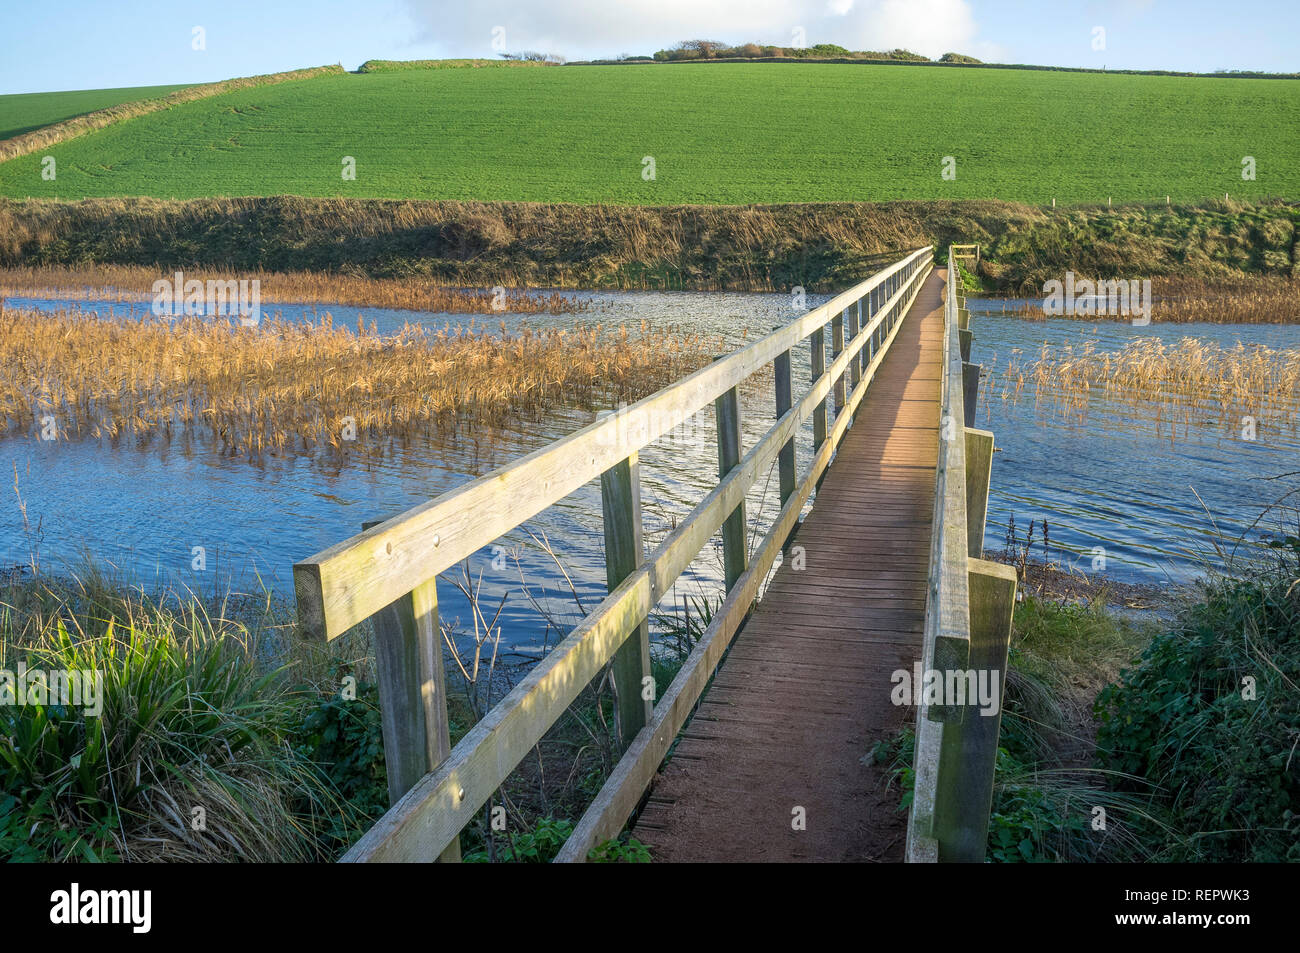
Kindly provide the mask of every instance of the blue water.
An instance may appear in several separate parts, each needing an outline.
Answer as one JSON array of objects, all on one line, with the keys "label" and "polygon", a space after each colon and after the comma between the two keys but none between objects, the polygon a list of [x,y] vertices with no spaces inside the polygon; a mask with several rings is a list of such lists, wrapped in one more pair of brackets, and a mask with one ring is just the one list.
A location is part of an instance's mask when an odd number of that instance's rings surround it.
[{"label": "blue water", "polygon": [[[74,571],[88,556],[145,585],[185,585],[202,592],[263,591],[291,598],[291,565],[359,531],[362,521],[390,517],[590,422],[592,411],[559,410],[540,421],[466,438],[442,447],[413,446],[340,466],[307,457],[273,460],[262,466],[221,456],[201,440],[140,448],[89,441],[47,443],[27,438],[0,439],[0,473],[16,480],[0,507],[0,564],[38,562],[49,571]],[[1249,445],[1223,426],[1195,427],[1174,439],[1154,426],[1143,407],[1095,400],[1084,422],[1065,420],[1055,407],[997,399],[997,374],[1017,348],[1031,359],[1043,342],[1114,348],[1139,335],[1300,347],[1300,327],[1091,323],[1068,320],[1029,322],[995,314],[1001,304],[972,300],[976,359],[989,370],[977,425],[995,431],[997,446],[985,546],[999,550],[1011,515],[1022,533],[1030,520],[1049,522],[1055,555],[1089,568],[1094,547],[1105,547],[1108,574],[1125,581],[1185,580],[1201,571],[1215,525],[1222,534],[1240,533],[1281,490],[1266,478],[1300,467],[1300,445],[1293,432],[1267,428]],[[553,643],[604,595],[599,484],[593,482],[471,560],[469,576],[490,619],[504,598],[500,619],[503,650],[534,653]],[[532,327],[586,323],[670,326],[717,335],[732,349],[792,317],[789,297],[769,294],[625,292],[581,294],[594,308],[576,315],[527,315]],[[716,483],[716,459],[711,407],[641,454],[645,532],[651,545],[663,538]],[[358,314],[387,333],[408,322],[441,328],[444,323],[518,327],[520,315],[463,316],[365,308],[263,304],[263,313],[316,322],[328,311],[340,326],[354,327]],[[660,606],[665,609],[720,593],[721,559],[716,538]],[[745,449],[751,447],[773,420],[772,376],[761,373],[741,390]],[[761,538],[777,508],[775,473],[760,478],[747,503],[752,539]],[[443,620],[457,624],[459,644],[471,647],[474,619],[469,603],[448,583],[439,586]],[[147,305],[10,298],[7,305],[143,313]],[[794,359],[796,395],[808,384],[810,360],[803,350]],[[811,455],[810,425],[796,440],[800,473]],[[568,579],[527,531],[550,542]],[[203,547],[207,567],[193,570],[195,547]]]}]

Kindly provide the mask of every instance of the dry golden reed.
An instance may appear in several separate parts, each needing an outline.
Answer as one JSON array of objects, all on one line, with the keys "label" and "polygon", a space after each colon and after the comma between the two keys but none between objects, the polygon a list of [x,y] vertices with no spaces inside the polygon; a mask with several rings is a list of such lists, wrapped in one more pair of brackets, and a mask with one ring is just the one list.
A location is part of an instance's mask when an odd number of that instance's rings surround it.
[{"label": "dry golden reed", "polygon": [[636,400],[707,363],[719,344],[698,335],[596,326],[538,331],[526,327],[513,335],[471,324],[434,330],[410,325],[389,336],[359,326],[354,334],[325,319],[320,325],[272,320],[252,328],[204,319],[103,318],[74,311],[50,312],[0,307],[0,433],[39,437],[53,417],[58,439],[94,438],[145,443],[209,437],[227,455],[247,455],[251,460],[317,450],[376,452],[420,438],[440,442],[479,425],[501,426],[561,405],[595,406]]},{"label": "dry golden reed", "polygon": [[[1248,277],[1226,277],[1213,280],[1192,277],[1152,278],[1152,323],[1223,323],[1227,324],[1300,323],[1300,277],[1259,275]],[[1038,303],[1009,306],[1003,312],[1034,320],[1044,320],[1048,317]],[[1076,316],[1081,320],[1097,321],[1110,320],[1129,321],[1130,316],[1094,314]],[[1076,317],[1067,313],[1064,317]]]},{"label": "dry golden reed", "polygon": [[1000,377],[1002,398],[1016,401],[1030,391],[1036,400],[1057,404],[1065,413],[1083,419],[1094,396],[1135,407],[1134,416],[1160,424],[1183,425],[1220,421],[1236,427],[1244,417],[1295,433],[1300,412],[1300,348],[1275,348],[1237,344],[1230,348],[1187,336],[1174,344],[1152,339],[1132,340],[1116,352],[1098,352],[1091,341],[1077,349],[1071,346],[1052,348],[1044,344],[1036,359],[1023,363],[1016,354]]},{"label": "dry golden reed", "polygon": [[[594,303],[559,293],[503,289],[499,292],[443,287],[426,278],[383,279],[319,272],[295,272],[287,273],[186,271],[185,280],[259,280],[261,300],[310,304],[340,304],[441,313],[574,313],[592,311]],[[45,267],[33,268],[0,268],[0,295],[125,302],[150,300],[153,284],[160,279],[174,283],[174,274],[138,266],[107,265],[84,268]]]}]

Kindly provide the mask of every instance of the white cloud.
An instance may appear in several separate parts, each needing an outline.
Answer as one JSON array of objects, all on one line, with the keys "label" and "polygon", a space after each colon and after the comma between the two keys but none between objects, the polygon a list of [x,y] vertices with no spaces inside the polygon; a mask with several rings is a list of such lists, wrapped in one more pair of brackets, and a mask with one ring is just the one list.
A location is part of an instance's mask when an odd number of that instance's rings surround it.
[{"label": "white cloud", "polygon": [[493,29],[502,26],[506,51],[532,50],[561,53],[571,58],[606,57],[626,53],[649,53],[684,39],[705,38],[735,43],[750,41],[789,46],[801,27],[809,44],[832,42],[853,49],[885,50],[903,46],[934,57],[948,51],[975,53],[993,48],[977,39],[977,28],[968,0],[620,0],[474,0],[402,0],[417,29],[416,43],[431,45],[443,55],[494,56]]}]

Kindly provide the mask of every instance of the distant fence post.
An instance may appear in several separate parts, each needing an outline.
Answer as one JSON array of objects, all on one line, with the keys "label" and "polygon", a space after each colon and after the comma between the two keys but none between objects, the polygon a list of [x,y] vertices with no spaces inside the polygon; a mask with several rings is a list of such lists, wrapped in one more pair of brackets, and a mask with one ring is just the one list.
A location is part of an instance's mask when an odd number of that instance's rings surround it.
[{"label": "distant fence post", "polygon": [[[633,453],[601,475],[602,502],[608,591],[613,592],[622,581],[640,566],[644,558],[640,499],[639,454]],[[625,748],[651,717],[654,693],[646,691],[651,672],[648,620],[643,618],[615,653],[611,665],[616,697],[616,725],[620,746]]]},{"label": "distant fence post", "polygon": [[[719,479],[723,478],[741,462],[741,428],[738,389],[733,387],[715,399],[719,469]],[[724,574],[726,587],[729,592],[747,567],[748,561],[746,546],[746,507],[742,500],[725,520],[721,531],[724,550]]]},{"label": "distant fence post", "polygon": [[[390,807],[425,775],[438,767],[451,754],[441,636],[439,625],[436,580],[429,580],[372,616],[382,730]],[[460,856],[459,839],[454,839],[438,857],[426,857],[426,861],[459,862]],[[365,530],[383,521],[363,523]]]},{"label": "distant fence post", "polygon": [[991,712],[967,698],[962,718],[943,723],[934,811],[934,836],[938,843],[938,861],[981,863],[986,857],[988,832],[1002,705],[1005,699],[1005,678],[1017,579],[1015,568],[979,559],[968,559],[970,618],[970,649],[967,670],[987,677],[996,706]]}]

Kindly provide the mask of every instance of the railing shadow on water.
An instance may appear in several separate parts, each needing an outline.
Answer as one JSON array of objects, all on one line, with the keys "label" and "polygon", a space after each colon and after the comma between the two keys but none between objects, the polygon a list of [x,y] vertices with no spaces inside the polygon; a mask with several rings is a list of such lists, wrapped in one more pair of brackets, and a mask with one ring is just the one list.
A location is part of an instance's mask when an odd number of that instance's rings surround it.
[{"label": "railing shadow on water", "polygon": [[[459,859],[459,833],[591,681],[611,666],[622,756],[557,858],[574,862],[622,830],[759,594],[759,590],[817,486],[932,266],[933,249],[927,245],[765,337],[653,394],[537,451],[350,538],[293,566],[300,627],[306,637],[328,641],[370,618],[374,634],[391,808],[346,854],[344,861],[450,861]],[[450,750],[438,610],[437,577],[598,476],[601,482],[608,595]],[[643,552],[638,452],[711,403],[716,411],[719,482],[648,556]],[[722,532],[726,597],[665,693],[654,699],[647,617],[714,534]],[[775,377],[776,421],[747,453],[741,443],[738,389],[751,375],[771,364]],[[745,538],[745,495],[775,462],[779,472],[781,508],[758,547],[749,553]],[[801,397],[792,394],[791,351],[809,341],[813,380]],[[795,434],[811,417],[814,457],[801,481],[795,465]]]}]

